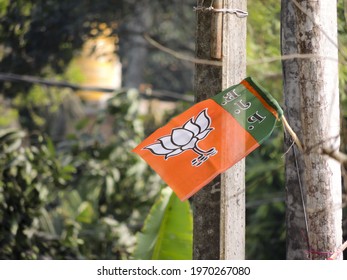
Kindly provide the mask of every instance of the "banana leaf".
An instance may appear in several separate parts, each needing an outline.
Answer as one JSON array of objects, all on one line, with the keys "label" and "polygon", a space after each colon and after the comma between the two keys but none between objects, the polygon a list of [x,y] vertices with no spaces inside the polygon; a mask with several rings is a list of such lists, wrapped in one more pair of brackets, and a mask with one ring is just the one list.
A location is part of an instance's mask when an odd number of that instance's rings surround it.
[{"label": "banana leaf", "polygon": [[160,196],[152,207],[146,219],[142,230],[137,236],[137,245],[133,255],[135,259],[168,260],[185,260],[192,259],[192,216],[189,201],[181,202],[177,196],[168,187],[163,189]]}]

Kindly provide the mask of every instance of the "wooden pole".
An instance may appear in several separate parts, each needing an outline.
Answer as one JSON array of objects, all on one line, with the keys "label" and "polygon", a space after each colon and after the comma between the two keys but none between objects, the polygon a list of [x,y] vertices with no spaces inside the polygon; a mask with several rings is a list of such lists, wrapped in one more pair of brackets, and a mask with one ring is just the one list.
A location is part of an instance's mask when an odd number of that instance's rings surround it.
[{"label": "wooden pole", "polygon": [[[220,258],[220,242],[219,238],[220,224],[220,177],[218,176],[209,184],[200,190],[193,198],[193,259],[212,259],[216,260]],[[209,98],[222,90],[222,67],[204,64],[196,64],[195,73],[195,82],[196,102]],[[211,43],[213,36],[211,30],[212,12],[205,12],[197,9],[196,14],[197,18],[196,41],[196,57],[199,59],[211,60]],[[208,8],[212,1],[204,1],[204,7]],[[202,1],[196,1],[199,3]]]},{"label": "wooden pole", "polygon": [[[220,259],[245,259],[245,160],[242,160],[223,174],[221,178],[221,230],[220,235],[221,245]],[[246,75],[246,17],[240,18],[234,14],[225,14],[223,20],[223,52],[222,87],[227,88],[241,81]],[[236,9],[247,10],[247,0],[229,0],[224,2],[224,9]],[[231,143],[246,143],[240,137],[240,135],[230,135],[227,140]]]},{"label": "wooden pole", "polygon": [[[245,194],[244,161],[241,161],[222,175],[216,178],[193,197],[194,222],[193,259],[245,259]],[[198,59],[222,60],[222,67],[210,65],[196,65],[195,87],[196,95],[196,101],[204,100],[214,95],[223,89],[241,81],[245,77],[246,61],[246,47],[245,43],[246,35],[246,18],[240,18],[235,14],[228,12],[214,12],[208,9],[213,4],[213,9],[235,9],[246,10],[246,0],[217,0],[213,1],[203,1],[205,10],[197,9],[196,55]],[[229,135],[227,141],[231,143],[235,141],[243,143],[239,136]]]}]

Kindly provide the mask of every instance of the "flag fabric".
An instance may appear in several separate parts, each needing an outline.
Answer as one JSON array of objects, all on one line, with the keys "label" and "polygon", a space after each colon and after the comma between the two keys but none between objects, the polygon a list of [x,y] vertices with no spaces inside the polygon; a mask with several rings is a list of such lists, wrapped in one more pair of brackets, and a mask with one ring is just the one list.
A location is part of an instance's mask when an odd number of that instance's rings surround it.
[{"label": "flag fabric", "polygon": [[225,171],[257,148],[269,137],[273,130],[277,121],[282,117],[283,111],[277,102],[269,93],[249,76],[238,84],[233,86],[219,93],[212,98],[199,102],[173,119],[167,124],[157,130],[136,147],[133,151],[142,157],[161,177],[173,190],[182,201],[186,200],[219,174]]}]

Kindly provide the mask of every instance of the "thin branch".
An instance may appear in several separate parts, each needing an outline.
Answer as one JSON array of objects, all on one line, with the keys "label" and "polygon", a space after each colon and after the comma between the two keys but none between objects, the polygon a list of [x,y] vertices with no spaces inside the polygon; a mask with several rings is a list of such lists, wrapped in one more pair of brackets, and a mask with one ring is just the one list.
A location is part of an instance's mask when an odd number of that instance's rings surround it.
[{"label": "thin branch", "polygon": [[11,73],[0,73],[0,81],[15,82],[22,82],[34,84],[39,84],[48,86],[52,86],[60,88],[69,88],[73,90],[92,91],[96,91],[100,92],[111,93],[115,92],[115,89],[111,88],[107,88],[91,86],[83,86],[71,83],[64,81],[50,80],[36,77],[27,75],[19,75]]},{"label": "thin branch", "polygon": [[347,165],[347,155],[337,150],[335,150],[327,148],[322,148],[322,153],[327,155],[336,160],[342,165],[346,167]]},{"label": "thin branch", "polygon": [[176,51],[164,46],[153,39],[148,35],[144,33],[144,37],[146,41],[154,47],[164,52],[169,54],[178,59],[186,61],[197,64],[202,64],[216,66],[222,66],[222,62],[218,61],[202,59],[191,57],[193,56],[186,55]]},{"label": "thin branch", "polygon": [[330,60],[334,61],[339,62],[338,59],[334,58],[335,57],[324,56],[313,54],[304,54],[294,53],[296,54],[280,55],[282,56],[267,57],[263,59],[252,61],[251,61],[247,63],[247,66],[250,66],[260,64],[271,63],[279,61],[284,61],[294,59],[306,59],[317,58]]},{"label": "thin branch", "polygon": [[347,247],[347,241],[346,241],[336,250],[337,251],[333,253],[328,259],[329,260],[335,260]]},{"label": "thin branch", "polygon": [[[154,47],[160,50],[173,56],[178,59],[186,61],[197,64],[203,64],[217,66],[222,66],[222,61],[217,61],[202,59],[195,58],[191,56],[178,52],[163,45],[158,42],[145,33],[144,36],[145,40]],[[251,66],[260,64],[273,63],[273,62],[289,60],[294,59],[306,59],[317,58],[331,60],[338,62],[337,58],[327,56],[323,56],[314,54],[301,54],[297,53],[295,54],[283,55],[279,56],[269,57],[263,59],[251,61],[247,63],[247,66]]]},{"label": "thin branch", "polygon": [[[11,82],[23,82],[33,84],[38,84],[48,86],[50,87],[67,88],[71,89],[75,91],[92,91],[108,93],[114,93],[126,91],[129,89],[125,88],[117,89],[113,88],[109,88],[90,86],[84,86],[71,83],[64,81],[49,80],[32,76],[24,75],[20,75],[9,73],[0,73],[0,81]],[[145,95],[149,98],[170,98],[176,100],[184,101],[189,102],[194,102],[194,97],[192,96],[182,94],[165,90],[153,90],[149,93],[145,92],[141,92],[141,94]]]}]

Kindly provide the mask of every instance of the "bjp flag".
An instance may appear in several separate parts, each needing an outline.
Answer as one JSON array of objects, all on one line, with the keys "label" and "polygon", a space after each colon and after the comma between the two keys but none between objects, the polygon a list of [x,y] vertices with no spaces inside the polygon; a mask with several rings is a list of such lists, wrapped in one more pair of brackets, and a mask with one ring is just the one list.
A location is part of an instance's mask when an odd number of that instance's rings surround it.
[{"label": "bjp flag", "polygon": [[186,200],[219,174],[225,171],[257,148],[272,132],[276,123],[282,116],[283,112],[276,100],[264,89],[249,76],[239,84],[233,86],[219,93],[212,98],[198,103],[173,119],[167,124],[157,130],[136,147],[133,151],[141,156],[161,177],[173,190],[182,201]]}]

